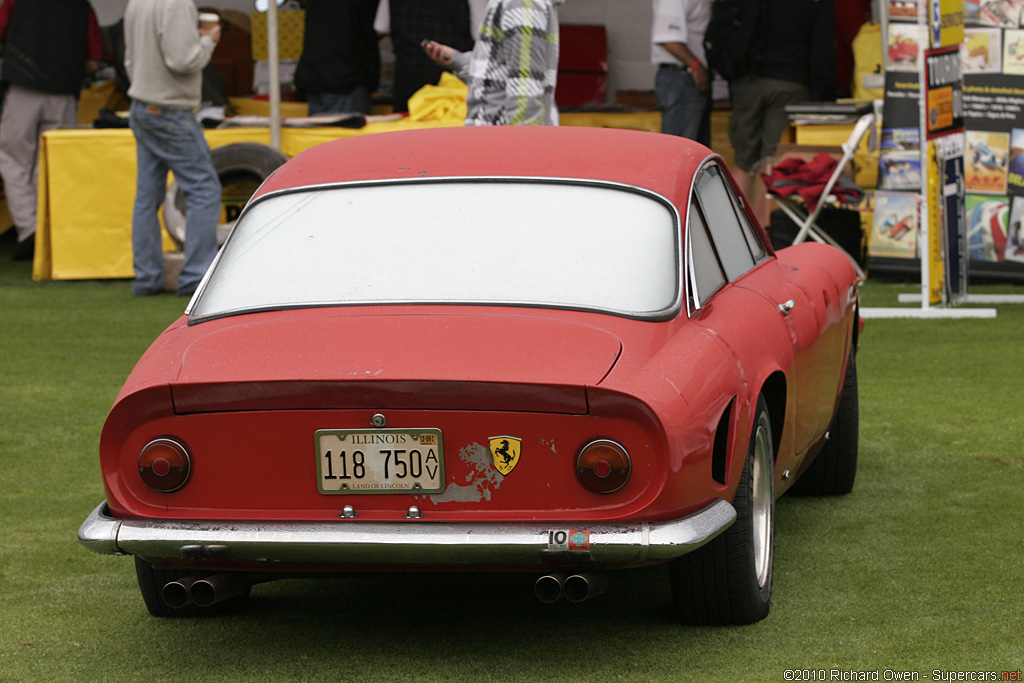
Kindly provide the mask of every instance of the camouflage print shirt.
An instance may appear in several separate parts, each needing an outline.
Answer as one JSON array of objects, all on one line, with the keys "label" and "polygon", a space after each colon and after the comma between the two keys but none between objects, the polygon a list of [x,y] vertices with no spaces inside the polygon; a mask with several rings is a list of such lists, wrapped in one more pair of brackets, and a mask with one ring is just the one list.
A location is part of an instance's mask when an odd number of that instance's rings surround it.
[{"label": "camouflage print shirt", "polygon": [[558,125],[558,114],[554,99],[558,64],[559,28],[556,6],[564,0],[490,0],[487,6],[479,37],[471,53],[455,53],[451,70],[468,85],[466,125]]}]

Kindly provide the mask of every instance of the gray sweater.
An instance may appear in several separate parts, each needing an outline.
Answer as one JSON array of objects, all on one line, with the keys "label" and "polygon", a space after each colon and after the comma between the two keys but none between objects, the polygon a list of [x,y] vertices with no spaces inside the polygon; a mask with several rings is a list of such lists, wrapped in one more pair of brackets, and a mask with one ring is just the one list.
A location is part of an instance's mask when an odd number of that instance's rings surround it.
[{"label": "gray sweater", "polygon": [[192,0],[129,0],[124,17],[125,47],[125,65],[131,84],[128,94],[131,98],[145,103],[169,108],[190,109],[200,105],[203,69],[209,62],[216,44],[209,36],[200,36],[198,32],[198,11]]}]

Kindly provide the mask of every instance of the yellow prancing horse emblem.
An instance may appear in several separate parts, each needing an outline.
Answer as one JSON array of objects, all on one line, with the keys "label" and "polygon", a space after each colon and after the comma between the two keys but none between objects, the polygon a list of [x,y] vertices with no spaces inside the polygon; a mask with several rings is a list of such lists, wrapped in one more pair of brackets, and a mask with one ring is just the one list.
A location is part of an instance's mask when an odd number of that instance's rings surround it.
[{"label": "yellow prancing horse emblem", "polygon": [[489,437],[489,448],[493,458],[496,469],[503,475],[508,475],[516,466],[519,460],[521,451],[521,438],[505,435]]}]

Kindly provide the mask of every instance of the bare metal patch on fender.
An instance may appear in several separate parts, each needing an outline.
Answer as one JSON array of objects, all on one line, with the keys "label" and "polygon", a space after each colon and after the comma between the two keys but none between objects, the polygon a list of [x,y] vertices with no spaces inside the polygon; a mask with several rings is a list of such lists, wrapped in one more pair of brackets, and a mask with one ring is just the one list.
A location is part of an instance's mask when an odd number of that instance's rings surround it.
[{"label": "bare metal patch on fender", "polygon": [[444,493],[427,496],[434,504],[452,502],[480,502],[484,500],[490,501],[493,490],[499,489],[505,476],[495,468],[494,459],[488,448],[478,443],[473,443],[459,450],[459,458],[469,466],[470,472],[463,484],[448,482]]}]

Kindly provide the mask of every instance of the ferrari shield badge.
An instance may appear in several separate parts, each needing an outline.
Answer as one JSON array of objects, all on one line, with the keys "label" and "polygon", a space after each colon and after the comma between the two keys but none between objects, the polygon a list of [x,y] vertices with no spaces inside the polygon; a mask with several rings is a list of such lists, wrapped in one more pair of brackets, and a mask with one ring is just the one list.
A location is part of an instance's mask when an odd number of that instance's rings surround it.
[{"label": "ferrari shield badge", "polygon": [[503,435],[499,436],[490,437],[489,442],[489,448],[493,458],[496,469],[503,475],[508,475],[516,466],[519,460],[521,452],[521,439],[517,437]]}]

